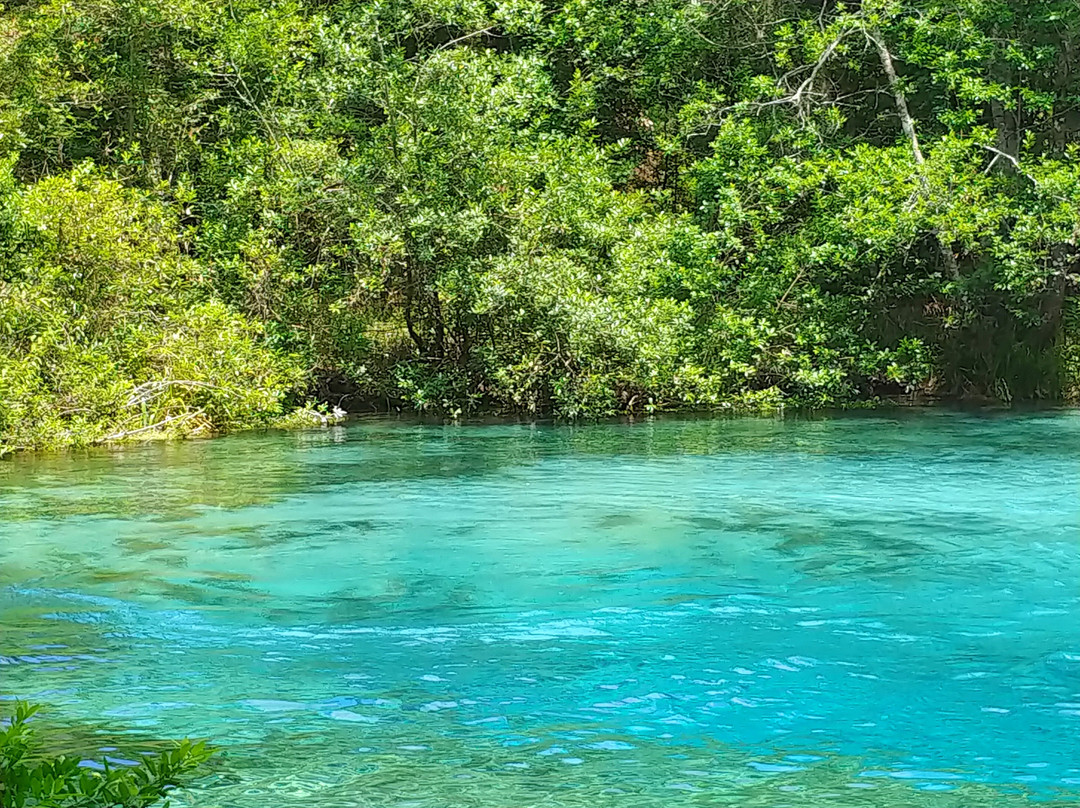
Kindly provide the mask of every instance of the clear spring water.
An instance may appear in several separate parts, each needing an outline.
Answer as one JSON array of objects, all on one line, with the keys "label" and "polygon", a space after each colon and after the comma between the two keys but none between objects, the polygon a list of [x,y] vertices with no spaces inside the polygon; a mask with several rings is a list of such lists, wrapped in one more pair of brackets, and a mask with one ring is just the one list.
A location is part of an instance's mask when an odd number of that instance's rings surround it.
[{"label": "clear spring water", "polygon": [[0,695],[45,702],[52,720],[83,727],[82,744],[109,752],[119,736],[131,753],[159,738],[205,735],[225,749],[211,773],[177,798],[178,805],[245,808],[443,806],[859,806],[1077,804],[1080,796],[1080,415],[1068,413],[986,417],[934,412],[896,417],[671,421],[574,427],[516,425],[428,426],[377,421],[312,433],[255,435],[79,456],[19,457],[0,466]]}]

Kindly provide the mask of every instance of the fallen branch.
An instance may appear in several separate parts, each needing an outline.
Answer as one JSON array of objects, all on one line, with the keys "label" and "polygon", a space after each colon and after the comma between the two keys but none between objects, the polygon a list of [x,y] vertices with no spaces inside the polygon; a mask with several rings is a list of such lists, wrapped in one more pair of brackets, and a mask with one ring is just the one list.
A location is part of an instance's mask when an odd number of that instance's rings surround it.
[{"label": "fallen branch", "polygon": [[151,425],[135,429],[113,433],[97,440],[93,441],[94,445],[112,441],[122,440],[126,438],[160,428],[171,423],[195,417],[204,413],[201,408],[200,410],[183,413],[179,415],[170,417]]},{"label": "fallen branch", "polygon": [[123,406],[129,407],[144,403],[155,397],[168,388],[175,386],[192,387],[217,390],[223,389],[213,384],[187,380],[163,380],[143,383],[135,388],[132,394]]}]

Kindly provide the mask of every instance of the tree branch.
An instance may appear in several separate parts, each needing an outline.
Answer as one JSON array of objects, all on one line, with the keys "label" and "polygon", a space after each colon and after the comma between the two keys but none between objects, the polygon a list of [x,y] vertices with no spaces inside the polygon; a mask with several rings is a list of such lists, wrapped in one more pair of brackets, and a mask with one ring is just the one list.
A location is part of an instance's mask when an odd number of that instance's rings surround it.
[{"label": "tree branch", "polygon": [[[891,54],[886,45],[880,31],[876,29],[864,28],[864,35],[877,49],[880,61],[893,95],[902,129],[909,143],[916,166],[916,172],[923,194],[929,198],[930,194],[929,182],[925,170],[925,159],[920,146],[915,127]],[[935,228],[934,236],[947,272],[952,280],[958,281],[961,277],[957,261],[950,245],[943,240],[939,231]]]}]

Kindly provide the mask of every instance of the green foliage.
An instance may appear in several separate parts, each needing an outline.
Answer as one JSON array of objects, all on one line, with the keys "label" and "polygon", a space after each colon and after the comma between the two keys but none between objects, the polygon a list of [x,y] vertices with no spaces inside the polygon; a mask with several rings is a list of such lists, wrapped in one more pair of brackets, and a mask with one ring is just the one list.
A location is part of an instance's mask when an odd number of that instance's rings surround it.
[{"label": "green foliage", "polygon": [[1080,273],[1077,78],[1066,69],[1079,54],[1080,13],[1074,3],[900,0],[833,6],[794,0],[583,2],[385,0],[248,2],[73,0],[10,6],[0,14],[0,148],[10,163],[0,180],[0,442],[30,446],[217,430],[271,422],[314,394],[332,407],[346,400],[450,413],[492,408],[580,416],[691,407],[848,406],[886,396],[920,394],[1002,398],[1053,397],[1076,390],[1074,300]]},{"label": "green foliage", "polygon": [[184,434],[260,423],[281,412],[284,393],[299,380],[299,371],[288,358],[271,352],[261,343],[261,327],[216,300],[208,299],[202,287],[203,269],[182,252],[175,214],[165,205],[83,168],[70,175],[48,178],[10,197],[13,236],[0,275],[0,439],[13,446],[90,443],[132,436]]},{"label": "green foliage", "polygon": [[167,793],[210,758],[213,752],[202,742],[182,741],[170,750],[154,756],[144,756],[136,765],[116,767],[106,761],[98,767],[88,768],[79,758],[62,755],[41,755],[30,722],[38,708],[19,703],[13,716],[0,727],[0,804],[8,808],[148,808],[155,805],[168,806]]}]

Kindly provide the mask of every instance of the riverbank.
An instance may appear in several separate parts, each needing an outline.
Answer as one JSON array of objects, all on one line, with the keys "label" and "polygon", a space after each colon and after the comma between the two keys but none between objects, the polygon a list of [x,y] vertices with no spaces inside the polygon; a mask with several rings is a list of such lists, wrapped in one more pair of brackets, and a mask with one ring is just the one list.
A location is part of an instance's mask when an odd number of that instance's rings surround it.
[{"label": "riverbank", "polygon": [[[1076,407],[1074,402],[1004,402],[981,398],[960,399],[918,395],[910,395],[855,402],[842,407],[742,406],[731,403],[710,408],[615,413],[588,417],[569,418],[552,413],[534,413],[481,410],[468,413],[424,412],[394,406],[384,407],[386,400],[368,402],[368,407],[347,412],[339,407],[320,404],[296,409],[286,415],[273,417],[241,429],[215,431],[204,429],[188,432],[180,428],[136,430],[110,439],[82,441],[65,436],[34,446],[0,445],[0,460],[13,458],[18,453],[112,447],[149,442],[214,439],[242,433],[311,430],[389,419],[408,424],[449,425],[558,424],[577,425],[748,417],[812,419],[861,414],[909,416],[922,411],[1016,414],[1059,411]],[[172,422],[183,427],[183,418]]]}]

